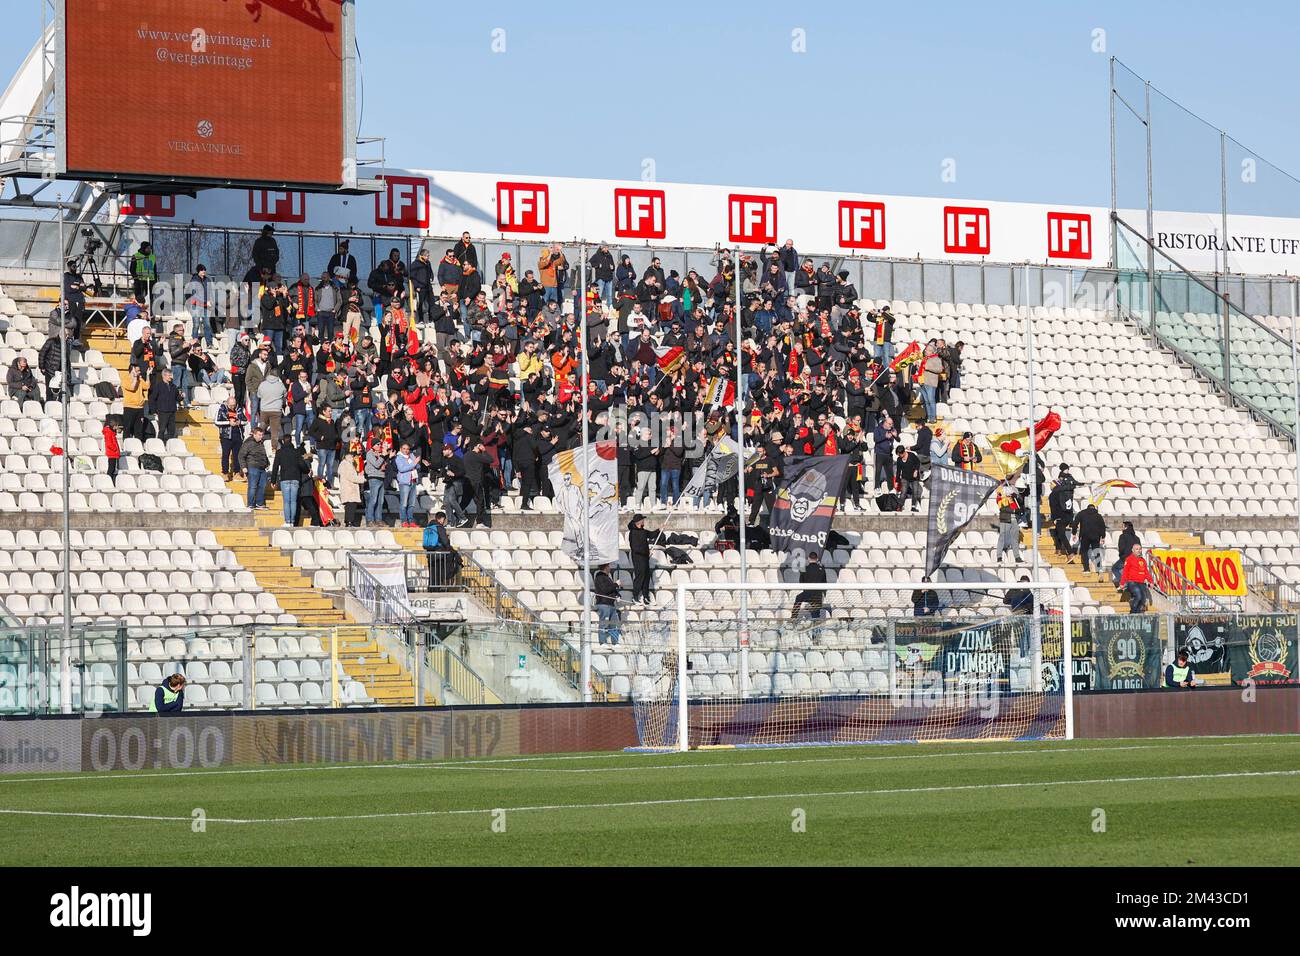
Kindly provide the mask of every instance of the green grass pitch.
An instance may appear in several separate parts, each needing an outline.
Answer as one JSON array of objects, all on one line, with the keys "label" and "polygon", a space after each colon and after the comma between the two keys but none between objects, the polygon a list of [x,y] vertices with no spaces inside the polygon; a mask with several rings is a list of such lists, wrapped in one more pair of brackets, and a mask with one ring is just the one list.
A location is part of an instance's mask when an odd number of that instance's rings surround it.
[{"label": "green grass pitch", "polygon": [[[4,865],[589,865],[646,864],[933,865],[1295,865],[1300,862],[1300,736],[1153,740],[928,744],[675,753],[570,755],[344,767],[297,767],[0,777],[0,863]],[[194,810],[207,814],[204,832],[194,832]]]}]

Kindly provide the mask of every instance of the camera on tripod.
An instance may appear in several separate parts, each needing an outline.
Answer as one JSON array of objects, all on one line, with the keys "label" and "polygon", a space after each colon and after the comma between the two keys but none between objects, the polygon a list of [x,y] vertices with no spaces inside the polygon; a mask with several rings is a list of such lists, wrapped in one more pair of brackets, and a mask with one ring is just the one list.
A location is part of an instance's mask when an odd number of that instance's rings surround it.
[{"label": "camera on tripod", "polygon": [[83,237],[83,252],[88,255],[94,253],[103,245],[103,241],[97,237],[93,230],[89,228],[84,228],[80,231]]}]

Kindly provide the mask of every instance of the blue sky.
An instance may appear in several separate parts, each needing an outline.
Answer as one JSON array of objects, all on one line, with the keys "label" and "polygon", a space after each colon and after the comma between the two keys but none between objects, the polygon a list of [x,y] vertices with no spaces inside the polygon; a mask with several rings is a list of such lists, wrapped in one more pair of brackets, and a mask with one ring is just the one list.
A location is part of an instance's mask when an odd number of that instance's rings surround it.
[{"label": "blue sky", "polygon": [[[1107,205],[1109,198],[1107,56],[1113,53],[1158,86],[1260,153],[1288,167],[1300,149],[1294,45],[1300,19],[1294,4],[1181,2],[800,4],[768,2],[714,4],[677,2],[603,4],[502,2],[452,5],[424,0],[360,0],[359,31],[365,86],[363,134],[386,136],[389,164],[444,169],[637,179],[649,158],[660,181],[728,183],[899,194]],[[1156,163],[1166,207],[1218,203],[1217,141],[1170,121]],[[37,0],[10,0],[0,50],[15,66],[40,27]],[[1261,177],[1253,203],[1300,216],[1300,189],[1278,177]],[[1144,169],[1138,136],[1126,136],[1124,193],[1141,197]],[[791,51],[795,29],[804,30],[806,52]],[[505,53],[492,52],[496,28],[504,30]],[[1209,159],[1188,161],[1191,146]]]}]

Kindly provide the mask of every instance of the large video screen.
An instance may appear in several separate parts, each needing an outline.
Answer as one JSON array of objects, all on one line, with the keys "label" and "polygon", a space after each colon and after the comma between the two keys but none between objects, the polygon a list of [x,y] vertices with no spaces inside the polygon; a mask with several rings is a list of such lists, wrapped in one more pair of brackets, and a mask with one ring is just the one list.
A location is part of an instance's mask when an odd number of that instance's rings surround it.
[{"label": "large video screen", "polygon": [[150,180],[181,180],[336,187],[344,182],[345,145],[344,58],[351,22],[344,23],[343,0],[66,0],[62,49],[64,86],[64,172],[70,176]]}]

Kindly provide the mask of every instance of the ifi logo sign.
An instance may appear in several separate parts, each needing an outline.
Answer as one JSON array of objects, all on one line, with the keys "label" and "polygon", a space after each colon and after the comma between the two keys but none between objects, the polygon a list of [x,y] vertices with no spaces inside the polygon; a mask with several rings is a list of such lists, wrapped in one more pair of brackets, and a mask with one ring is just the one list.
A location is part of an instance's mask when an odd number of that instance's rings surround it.
[{"label": "ifi logo sign", "polygon": [[663,239],[666,235],[666,224],[665,213],[666,199],[664,190],[625,188],[619,188],[614,190],[615,208],[615,236],[622,238]]},{"label": "ifi logo sign", "polygon": [[987,255],[990,251],[990,213],[988,208],[976,207],[957,207],[945,206],[944,211],[944,251],[950,253],[957,253]]},{"label": "ifi logo sign", "polygon": [[775,197],[758,195],[730,194],[728,198],[729,222],[728,234],[730,242],[742,242],[756,244],[770,244],[776,242],[777,228],[777,202]]},{"label": "ifi logo sign", "polygon": [[375,195],[375,225],[408,228],[427,228],[429,224],[429,183],[426,177],[384,176],[376,177],[384,181],[384,189]]},{"label": "ifi logo sign", "polygon": [[305,207],[305,194],[297,191],[280,191],[260,189],[261,190],[249,190],[249,221],[293,223],[304,223],[306,218]]},{"label": "ifi logo sign", "polygon": [[175,195],[147,194],[123,194],[120,203],[120,214],[125,215],[172,218],[176,216]]},{"label": "ifi logo sign", "polygon": [[142,937],[150,935],[152,899],[150,893],[83,893],[74,884],[68,893],[56,893],[51,898],[50,926],[58,928],[131,928],[133,936]]},{"label": "ifi logo sign", "polygon": [[1048,255],[1053,258],[1090,259],[1092,254],[1091,233],[1091,215],[1083,213],[1071,213],[1049,212],[1047,216],[1048,236]]},{"label": "ifi logo sign", "polygon": [[839,240],[841,248],[864,249],[884,249],[886,244],[885,237],[885,205],[879,202],[843,200],[839,202]]},{"label": "ifi logo sign", "polygon": [[545,184],[514,182],[497,182],[497,207],[498,229],[502,232],[545,233],[549,231],[549,187]]}]

